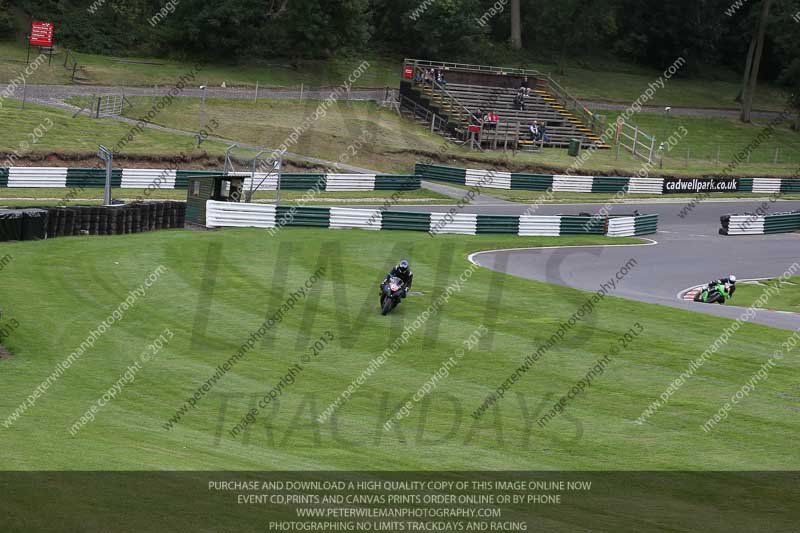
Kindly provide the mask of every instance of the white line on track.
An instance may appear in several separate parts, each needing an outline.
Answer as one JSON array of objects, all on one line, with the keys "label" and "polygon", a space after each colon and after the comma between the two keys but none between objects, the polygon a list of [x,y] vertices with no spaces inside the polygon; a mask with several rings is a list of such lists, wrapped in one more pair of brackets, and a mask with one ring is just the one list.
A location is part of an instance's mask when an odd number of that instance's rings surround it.
[{"label": "white line on track", "polygon": [[534,250],[555,249],[580,248],[603,248],[610,247],[615,248],[639,246],[647,246],[658,245],[657,241],[648,238],[638,237],[648,243],[623,244],[615,245],[611,244],[607,245],[572,245],[552,246],[536,247],[512,248],[489,250],[471,253],[467,257],[468,261],[478,266],[483,266],[472,259],[476,256],[482,254],[506,252]]}]

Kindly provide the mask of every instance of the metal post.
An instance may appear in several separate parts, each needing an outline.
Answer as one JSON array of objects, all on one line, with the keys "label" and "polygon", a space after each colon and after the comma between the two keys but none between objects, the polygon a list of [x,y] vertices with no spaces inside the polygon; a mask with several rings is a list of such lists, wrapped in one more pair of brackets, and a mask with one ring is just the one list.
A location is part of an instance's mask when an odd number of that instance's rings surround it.
[{"label": "metal post", "polygon": [[231,153],[234,148],[239,147],[235,143],[226,148],[225,154],[225,158],[223,170],[223,175],[229,175],[229,173],[234,171],[233,164],[231,160]]},{"label": "metal post", "polygon": [[71,77],[71,81],[74,82],[77,66],[77,62],[73,62],[73,68]]},{"label": "metal post", "polygon": [[111,205],[111,187],[113,163],[113,153],[101,144],[98,151],[98,157],[106,162],[106,177],[104,191],[104,205],[108,206]]},{"label": "metal post", "polygon": [[207,85],[203,85],[199,88],[202,90],[200,117],[198,131],[198,135],[202,135],[202,131],[204,127],[205,121],[205,101]]},{"label": "metal post", "polygon": [[[262,150],[257,153],[253,159],[252,163],[251,178],[251,182],[250,189],[246,195],[246,202],[251,202],[254,192],[254,187],[257,189],[255,185],[256,173],[256,167],[261,155],[265,152]],[[260,187],[261,183],[257,186]]]},{"label": "metal post", "polygon": [[304,83],[301,83],[300,94],[300,100],[303,100],[304,87]]},{"label": "metal post", "polygon": [[655,140],[655,136],[651,137],[651,144],[648,159],[648,163],[652,163],[653,157],[654,146]]},{"label": "metal post", "polygon": [[779,160],[779,148],[780,147],[776,146],[774,160],[774,164],[777,164]]},{"label": "metal post", "polygon": [[686,163],[685,165],[688,169],[689,164],[690,154],[690,147],[687,147]]},{"label": "metal post", "polygon": [[26,100],[27,82],[26,77],[23,76],[23,90],[22,107],[23,112],[25,109]]},{"label": "metal post", "polygon": [[280,200],[280,195],[282,176],[282,159],[285,152],[285,149],[279,152],[278,161],[278,168],[276,190],[276,209],[279,204]]},{"label": "metal post", "polygon": [[635,157],[636,154],[636,149],[638,133],[638,126],[634,126],[634,132],[633,143],[632,152]]},{"label": "metal post", "polygon": [[720,156],[721,148],[718,144],[718,147],[716,159],[716,164],[719,165],[720,161]]},{"label": "metal post", "polygon": [[104,205],[111,205],[112,200],[111,197],[111,186],[113,170],[112,160],[113,157],[110,151],[106,163],[106,179],[104,191]]},{"label": "metal post", "polygon": [[259,83],[257,79],[257,81],[255,90],[254,101],[255,102],[257,102],[258,96]]},{"label": "metal post", "polygon": [[434,133],[435,127],[435,122],[436,116],[434,112],[432,115],[431,121],[430,132],[433,133]]},{"label": "metal post", "polygon": [[621,142],[618,138],[617,140],[616,147],[616,153],[615,160],[619,160],[620,150]]}]

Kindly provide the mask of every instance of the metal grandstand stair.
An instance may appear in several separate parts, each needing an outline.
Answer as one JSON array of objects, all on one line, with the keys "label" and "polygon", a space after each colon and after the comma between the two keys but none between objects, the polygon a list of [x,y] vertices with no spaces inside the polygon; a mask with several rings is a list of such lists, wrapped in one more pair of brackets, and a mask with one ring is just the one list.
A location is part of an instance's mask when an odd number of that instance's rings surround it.
[{"label": "metal grandstand stair", "polygon": [[572,113],[568,110],[550,93],[544,89],[535,89],[531,91],[539,96],[545,103],[557,111],[576,129],[582,133],[587,139],[596,144],[599,149],[610,149],[611,146],[603,142],[601,138],[596,134]]}]

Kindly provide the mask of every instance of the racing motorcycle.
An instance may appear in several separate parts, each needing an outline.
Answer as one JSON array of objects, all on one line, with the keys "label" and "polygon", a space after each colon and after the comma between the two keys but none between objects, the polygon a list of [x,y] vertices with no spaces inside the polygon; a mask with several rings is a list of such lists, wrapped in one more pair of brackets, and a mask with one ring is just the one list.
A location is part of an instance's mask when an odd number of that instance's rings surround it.
[{"label": "racing motorcycle", "polygon": [[380,298],[381,312],[382,315],[386,315],[395,307],[399,304],[402,298],[401,296],[404,285],[403,281],[397,277],[393,276],[381,283],[381,294]]},{"label": "racing motorcycle", "polygon": [[731,298],[730,288],[721,283],[717,283],[711,289],[707,286],[695,295],[694,302],[713,303],[724,304],[726,300]]}]

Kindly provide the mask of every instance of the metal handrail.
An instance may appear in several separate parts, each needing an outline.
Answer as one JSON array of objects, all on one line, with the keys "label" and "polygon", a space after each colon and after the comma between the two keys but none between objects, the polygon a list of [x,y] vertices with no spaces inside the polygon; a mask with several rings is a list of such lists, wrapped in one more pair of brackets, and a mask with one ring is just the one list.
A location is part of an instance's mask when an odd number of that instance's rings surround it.
[{"label": "metal handrail", "polygon": [[403,64],[412,64],[416,66],[437,67],[447,70],[462,70],[476,72],[503,74],[516,74],[530,76],[544,76],[539,71],[532,69],[524,69],[508,67],[489,66],[454,62],[437,62],[426,60],[412,59],[406,58]]},{"label": "metal handrail", "polygon": [[447,117],[434,113],[415,101],[403,95],[400,95],[400,105],[409,108],[413,106],[413,112],[415,116],[422,115],[423,120],[432,122],[433,129],[437,128],[441,131],[447,131],[450,124],[450,122]]},{"label": "metal handrail", "polygon": [[[460,107],[461,110],[467,114],[468,124],[472,118],[483,128],[483,120],[475,115],[454,96],[442,85],[435,80],[431,80],[432,82],[432,87],[434,90],[438,88],[439,91],[449,98],[451,105],[454,104]],[[424,87],[424,82],[422,84]]]}]

